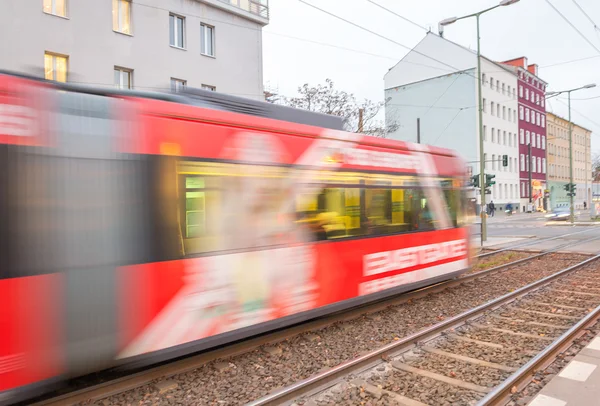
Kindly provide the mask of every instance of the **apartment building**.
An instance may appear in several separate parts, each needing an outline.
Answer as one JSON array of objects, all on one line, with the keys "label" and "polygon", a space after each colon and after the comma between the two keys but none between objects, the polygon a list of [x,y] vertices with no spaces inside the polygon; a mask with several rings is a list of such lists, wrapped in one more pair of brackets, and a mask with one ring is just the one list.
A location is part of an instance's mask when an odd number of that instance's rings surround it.
[{"label": "apartment building", "polygon": [[263,100],[262,29],[269,21],[268,0],[76,0],[3,0],[0,4],[0,36],[6,40],[0,42],[0,69],[39,75],[51,80],[151,91],[177,89],[186,86],[201,88]]},{"label": "apartment building", "polygon": [[[480,174],[478,97],[477,74],[477,55],[471,50],[429,32],[422,41],[385,74],[386,122],[399,124],[397,129],[387,137],[413,142],[417,142],[417,120],[420,127],[420,138],[422,143],[453,149],[461,154],[469,166],[472,174]],[[510,202],[516,209],[520,207],[519,182],[519,161],[517,76],[513,68],[481,56],[482,78],[484,159],[485,163],[485,173],[497,175],[486,202],[493,201],[500,211]],[[502,155],[508,155],[508,166],[502,166]],[[479,194],[475,197],[479,204]]]},{"label": "apartment building", "polygon": [[534,64],[529,64],[526,56],[503,62],[503,63],[512,67],[517,75],[518,83],[518,100],[519,108],[518,115],[519,137],[519,184],[521,200],[521,206],[524,211],[530,203],[532,210],[548,209],[548,200],[545,196],[545,191],[547,187],[547,173],[546,150],[547,145],[546,124],[545,94],[547,83],[538,77],[538,66]]},{"label": "apartment building", "polygon": [[[570,206],[570,199],[563,187],[570,182],[569,121],[552,113],[547,113],[547,120],[548,136],[547,140],[548,166],[548,183],[550,195],[550,205],[551,209]],[[576,187],[575,208],[582,209],[584,201],[589,205],[592,200],[591,132],[591,131],[573,122],[572,138],[573,170],[573,177]]]}]

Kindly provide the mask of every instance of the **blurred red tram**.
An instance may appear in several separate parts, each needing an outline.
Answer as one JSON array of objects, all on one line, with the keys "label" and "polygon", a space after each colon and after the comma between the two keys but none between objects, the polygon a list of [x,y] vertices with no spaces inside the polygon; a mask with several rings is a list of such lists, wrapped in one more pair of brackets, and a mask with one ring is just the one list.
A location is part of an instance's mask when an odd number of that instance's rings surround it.
[{"label": "blurred red tram", "polygon": [[69,377],[118,366],[144,365],[209,348],[454,277],[469,268],[469,231],[463,191],[465,164],[453,151],[382,139],[306,124],[311,121],[336,128],[330,117],[288,109],[275,116],[286,121],[263,117],[266,105],[195,91],[182,95],[156,95],[59,85],[9,74],[0,74],[0,387],[0,402],[31,394]]}]

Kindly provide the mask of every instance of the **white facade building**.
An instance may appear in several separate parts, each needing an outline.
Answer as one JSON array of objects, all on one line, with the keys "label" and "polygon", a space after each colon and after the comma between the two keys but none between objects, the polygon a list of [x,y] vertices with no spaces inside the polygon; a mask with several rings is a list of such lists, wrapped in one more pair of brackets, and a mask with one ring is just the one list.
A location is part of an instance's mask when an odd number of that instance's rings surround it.
[{"label": "white facade building", "polygon": [[146,0],[142,1],[120,0],[40,0],[36,1],[2,0],[0,4],[0,37],[6,39],[0,42],[0,69],[44,76],[48,79],[100,86],[115,86],[146,91],[177,89],[183,86],[202,88],[263,100],[262,29],[268,22],[268,0]]},{"label": "white facade building", "polygon": [[[458,151],[468,163],[474,175],[479,173],[479,128],[477,76],[477,55],[472,51],[429,32],[425,38],[385,75],[386,122],[399,124],[397,131],[387,135],[391,138],[417,142],[417,120],[419,120],[421,143],[448,148]],[[517,95],[517,76],[508,68],[482,56],[481,61],[483,78],[482,93],[485,106],[483,116],[484,133],[485,173],[497,175],[487,202],[492,200],[500,211],[509,202],[516,208],[519,203],[519,191]],[[502,166],[502,155],[508,155],[508,167]]]}]

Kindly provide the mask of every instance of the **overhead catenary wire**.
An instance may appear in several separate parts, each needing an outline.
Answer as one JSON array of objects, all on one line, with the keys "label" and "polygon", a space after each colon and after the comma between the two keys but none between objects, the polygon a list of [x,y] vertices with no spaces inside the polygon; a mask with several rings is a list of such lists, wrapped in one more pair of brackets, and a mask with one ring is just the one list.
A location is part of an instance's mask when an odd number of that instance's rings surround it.
[{"label": "overhead catenary wire", "polygon": [[597,25],[584,9],[582,8],[576,0],[572,0],[572,1],[581,12],[590,22],[594,27],[594,29],[599,30],[598,26]]},{"label": "overhead catenary wire", "polygon": [[559,10],[549,1],[551,0],[545,0],[548,5],[568,24],[590,45],[591,46],[600,54],[600,49],[589,40],[571,21]]},{"label": "overhead catenary wire", "polygon": [[411,20],[406,17],[399,14],[385,7],[380,4],[375,2],[372,0],[366,0],[370,3],[394,15],[411,24],[429,33],[429,29]]}]

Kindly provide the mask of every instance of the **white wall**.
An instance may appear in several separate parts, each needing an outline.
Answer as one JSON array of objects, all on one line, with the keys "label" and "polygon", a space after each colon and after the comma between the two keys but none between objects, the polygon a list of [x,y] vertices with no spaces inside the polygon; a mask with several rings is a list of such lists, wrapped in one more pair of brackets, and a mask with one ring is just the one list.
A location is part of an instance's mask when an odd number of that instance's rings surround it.
[{"label": "white wall", "polygon": [[[508,155],[510,164],[511,157],[513,162],[512,171],[510,165],[504,168],[500,162],[487,162],[485,173],[496,174],[496,184],[492,188],[492,195],[487,197],[496,204],[519,203],[520,194],[519,190],[518,143],[518,117],[514,115],[518,113],[518,105],[517,94],[513,95],[507,92],[508,86],[512,89],[517,89],[517,77],[512,71],[506,70],[499,65],[482,58],[482,74],[485,74],[485,83],[482,83],[482,95],[485,100],[486,107],[483,116],[483,123],[486,128],[486,140],[484,144],[484,151],[487,156],[487,160],[491,160],[495,155],[496,161],[501,161],[502,155]],[[493,101],[495,110],[500,104],[500,118],[496,110],[492,116],[491,107]],[[496,139],[492,143],[491,131],[493,127]],[[503,107],[507,109],[506,118],[502,117]],[[492,89],[489,82],[492,77],[494,81],[494,88]],[[500,81],[500,90],[496,90],[496,81]],[[508,121],[508,109],[511,109],[511,119]],[[507,136],[506,145],[504,141],[504,131]],[[513,143],[515,135],[517,136],[517,143]],[[505,87],[505,93],[502,92],[502,83]],[[498,130],[501,136],[498,140]],[[513,192],[511,196],[511,184]],[[509,140],[509,133],[512,138]]]},{"label": "white wall", "polygon": [[[242,16],[246,13],[240,10],[239,15],[193,0],[144,0],[143,5],[133,1],[132,14],[133,36],[125,35],[112,31],[112,1],[82,0],[68,2],[68,19],[46,14],[42,10],[42,0],[1,0],[0,8],[0,69],[13,70],[29,73],[43,74],[44,52],[48,51],[69,56],[69,81],[113,86],[113,70],[115,65],[134,70],[133,79],[134,87],[140,90],[169,89],[171,77],[187,80],[189,86],[199,87],[203,84],[216,86],[217,91],[262,99],[262,23]],[[169,46],[169,11],[186,16],[186,50],[177,49]],[[215,26],[216,58],[200,55],[200,22]]]},{"label": "white wall", "polygon": [[388,138],[403,140],[413,142],[417,142],[417,118],[420,118],[421,130],[421,143],[443,147],[455,150],[468,162],[478,160],[476,116],[476,108],[460,108],[472,106],[476,103],[475,96],[475,79],[467,73],[457,73],[391,89],[385,91],[385,96],[388,101],[386,107],[386,121],[388,125],[394,121],[400,125],[398,130],[388,135]]},{"label": "white wall", "polygon": [[439,77],[451,73],[474,68],[477,62],[476,54],[470,50],[438,36],[432,33],[428,33],[422,41],[418,44],[397,64],[388,71],[384,77],[384,86],[386,90],[392,88],[421,81],[435,77]]}]

